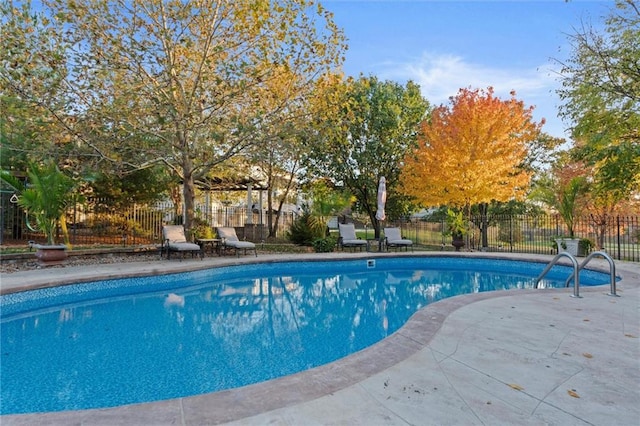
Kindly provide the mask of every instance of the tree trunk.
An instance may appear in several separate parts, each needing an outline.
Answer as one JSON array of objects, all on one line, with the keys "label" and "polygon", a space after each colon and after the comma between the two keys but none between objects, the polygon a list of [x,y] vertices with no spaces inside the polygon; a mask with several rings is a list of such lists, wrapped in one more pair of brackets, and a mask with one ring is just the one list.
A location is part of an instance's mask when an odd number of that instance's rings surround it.
[{"label": "tree trunk", "polygon": [[273,197],[271,189],[271,185],[268,185],[267,194],[267,215],[268,237],[275,237],[275,230],[273,224],[273,210],[272,206],[273,202]]},{"label": "tree trunk", "polygon": [[480,231],[481,229],[481,247],[485,250],[488,246],[488,203],[480,203],[479,207],[481,218]]},{"label": "tree trunk", "polygon": [[188,152],[184,152],[183,155],[183,185],[184,207],[184,221],[185,235],[189,235],[191,229],[194,216],[195,192],[195,186],[193,172],[194,172],[193,165]]},{"label": "tree trunk", "polygon": [[379,239],[381,234],[381,230],[382,222],[377,219],[375,213],[376,212],[369,211],[369,215],[372,225],[374,229],[374,238]]}]

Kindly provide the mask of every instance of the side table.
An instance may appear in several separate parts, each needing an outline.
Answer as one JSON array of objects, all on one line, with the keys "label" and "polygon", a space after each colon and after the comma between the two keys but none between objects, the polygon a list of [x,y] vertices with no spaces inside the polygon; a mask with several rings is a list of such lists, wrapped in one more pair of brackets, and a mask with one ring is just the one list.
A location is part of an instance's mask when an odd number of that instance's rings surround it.
[{"label": "side table", "polygon": [[[385,244],[384,239],[373,238],[369,238],[368,240],[367,238],[367,246],[366,248],[367,252],[377,251],[380,252],[385,251]],[[377,244],[377,248],[375,251],[374,248]]]},{"label": "side table", "polygon": [[196,243],[200,246],[203,254],[207,252],[207,247],[211,254],[215,253],[218,254],[220,257],[221,239],[196,239]]}]

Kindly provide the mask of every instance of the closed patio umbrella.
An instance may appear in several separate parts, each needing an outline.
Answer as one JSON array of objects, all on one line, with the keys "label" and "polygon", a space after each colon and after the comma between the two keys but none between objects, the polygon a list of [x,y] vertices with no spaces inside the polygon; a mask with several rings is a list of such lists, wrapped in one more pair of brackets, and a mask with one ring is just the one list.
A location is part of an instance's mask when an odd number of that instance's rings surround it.
[{"label": "closed patio umbrella", "polygon": [[377,211],[375,216],[377,220],[382,221],[386,219],[385,210],[385,206],[387,194],[386,193],[386,180],[384,176],[382,176],[379,181],[377,197]]}]

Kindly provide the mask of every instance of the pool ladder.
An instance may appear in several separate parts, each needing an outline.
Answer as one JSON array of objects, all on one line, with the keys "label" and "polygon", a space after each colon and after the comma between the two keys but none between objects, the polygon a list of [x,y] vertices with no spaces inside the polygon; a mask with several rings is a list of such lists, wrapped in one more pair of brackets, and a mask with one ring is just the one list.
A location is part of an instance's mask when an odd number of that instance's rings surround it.
[{"label": "pool ladder", "polygon": [[610,268],[610,293],[607,294],[611,296],[620,297],[616,293],[616,281],[615,264],[612,258],[605,251],[595,251],[588,255],[580,265],[576,258],[571,254],[567,252],[560,252],[552,259],[542,273],[537,278],[534,284],[534,288],[538,288],[538,285],[541,280],[559,260],[562,257],[568,257],[571,261],[573,265],[573,272],[567,279],[565,282],[565,287],[568,287],[571,280],[574,279],[574,291],[572,297],[580,298],[579,291],[579,271],[585,267],[588,262],[596,256],[600,256],[608,261]]}]

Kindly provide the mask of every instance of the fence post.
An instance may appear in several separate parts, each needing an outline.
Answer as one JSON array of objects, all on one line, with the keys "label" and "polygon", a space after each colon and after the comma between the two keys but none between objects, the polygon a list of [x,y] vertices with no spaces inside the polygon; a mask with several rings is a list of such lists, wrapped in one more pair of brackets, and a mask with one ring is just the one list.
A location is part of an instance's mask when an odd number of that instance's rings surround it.
[{"label": "fence post", "polygon": [[75,245],[77,240],[76,238],[77,236],[77,230],[78,226],[77,219],[77,199],[74,204],[73,211],[73,225],[72,240],[72,244]]},{"label": "fence post", "polygon": [[509,234],[510,252],[513,252],[513,232],[512,215],[509,215]]},{"label": "fence post", "polygon": [[132,236],[132,240],[131,244],[136,245],[136,230],[137,228],[136,224],[138,223],[139,216],[138,215],[138,210],[137,203],[134,202],[133,207],[133,225]]},{"label": "fence post", "polygon": [[620,260],[621,258],[621,244],[620,225],[620,217],[619,214],[616,218],[617,226],[617,254],[618,252],[617,259]]}]

